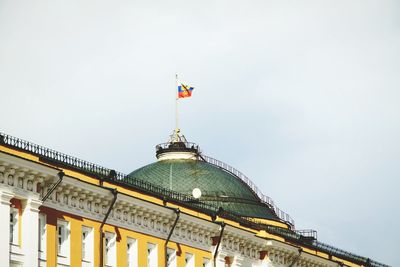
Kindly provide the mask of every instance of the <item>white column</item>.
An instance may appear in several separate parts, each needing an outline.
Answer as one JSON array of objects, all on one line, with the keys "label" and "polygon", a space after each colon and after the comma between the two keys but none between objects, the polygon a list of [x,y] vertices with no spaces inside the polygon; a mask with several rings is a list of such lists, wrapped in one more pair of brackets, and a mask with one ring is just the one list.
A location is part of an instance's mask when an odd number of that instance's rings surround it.
[{"label": "white column", "polygon": [[13,196],[11,193],[0,191],[0,253],[1,265],[6,267],[10,267],[10,201]]},{"label": "white column", "polygon": [[22,221],[22,248],[25,256],[25,260],[24,267],[38,267],[38,259],[39,255],[38,250],[39,236],[38,232],[39,228],[39,208],[43,201],[33,199],[29,199],[24,202]]}]

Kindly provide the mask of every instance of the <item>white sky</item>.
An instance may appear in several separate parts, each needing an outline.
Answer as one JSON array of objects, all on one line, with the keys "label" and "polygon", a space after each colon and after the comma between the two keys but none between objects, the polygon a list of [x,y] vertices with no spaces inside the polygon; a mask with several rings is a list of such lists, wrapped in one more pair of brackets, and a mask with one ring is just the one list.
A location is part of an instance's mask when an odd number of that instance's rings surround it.
[{"label": "white sky", "polygon": [[399,224],[400,130],[400,5],[398,1],[376,0],[340,1],[148,1],[60,0],[24,1],[0,0],[0,111],[2,115],[0,131],[5,132],[126,173],[155,160],[154,145],[166,140],[174,126],[175,71],[195,89],[192,98],[181,101],[181,128],[188,139],[200,144],[206,154],[231,164],[246,174],[283,209],[295,219],[297,228],[312,228],[318,230],[319,240],[394,266],[400,266]]}]

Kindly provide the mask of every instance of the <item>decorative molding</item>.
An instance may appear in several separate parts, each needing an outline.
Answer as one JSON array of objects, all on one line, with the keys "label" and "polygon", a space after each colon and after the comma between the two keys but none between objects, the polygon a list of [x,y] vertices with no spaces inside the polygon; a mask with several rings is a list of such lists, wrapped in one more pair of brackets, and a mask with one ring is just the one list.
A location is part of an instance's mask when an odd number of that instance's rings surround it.
[{"label": "decorative molding", "polygon": [[40,200],[32,199],[28,199],[26,203],[26,207],[30,209],[31,211],[35,212],[39,212],[39,208],[42,204],[42,201]]},{"label": "decorative molding", "polygon": [[0,188],[9,192],[13,194],[15,197],[23,199],[39,199],[39,195],[38,188],[54,180],[55,175],[50,174],[53,172],[45,170],[42,165],[40,169],[34,168],[41,165],[37,164],[34,164],[30,162],[24,164],[24,160],[18,158],[12,157],[3,153],[0,153]]},{"label": "decorative molding", "polygon": [[[273,266],[289,266],[293,261],[299,254],[298,247],[293,246],[288,244],[273,240],[268,240],[265,247],[268,254],[268,259]],[[337,262],[332,261],[318,256],[307,253],[303,251],[294,266],[299,267],[337,267]]]},{"label": "decorative molding", "polygon": [[0,191],[0,204],[5,205],[10,205],[10,201],[14,196],[14,195],[5,191]]}]

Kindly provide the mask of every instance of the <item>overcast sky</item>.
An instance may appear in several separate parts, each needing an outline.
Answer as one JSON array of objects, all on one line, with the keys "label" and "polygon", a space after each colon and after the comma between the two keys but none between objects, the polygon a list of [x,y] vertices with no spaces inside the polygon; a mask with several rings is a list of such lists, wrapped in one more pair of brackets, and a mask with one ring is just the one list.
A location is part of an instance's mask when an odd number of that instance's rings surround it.
[{"label": "overcast sky", "polygon": [[400,189],[400,2],[379,0],[285,1],[186,1],[81,0],[61,1],[57,0],[25,1],[0,0],[0,131],[127,173],[155,160],[154,146],[167,140],[174,127],[175,72],[195,88],[192,98],[180,101],[181,129],[188,139],[199,144],[205,154],[229,163],[246,174],[285,211],[294,218],[298,229],[315,228],[321,241],[394,266],[400,266],[399,251]]}]

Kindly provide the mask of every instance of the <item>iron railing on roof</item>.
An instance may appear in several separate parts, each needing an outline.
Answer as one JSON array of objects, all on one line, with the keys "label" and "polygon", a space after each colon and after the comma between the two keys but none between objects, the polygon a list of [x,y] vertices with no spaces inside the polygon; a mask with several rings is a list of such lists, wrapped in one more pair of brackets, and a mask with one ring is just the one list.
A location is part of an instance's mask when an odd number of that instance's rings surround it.
[{"label": "iron railing on roof", "polygon": [[156,151],[164,149],[165,150],[177,148],[175,149],[191,149],[195,151],[198,151],[199,147],[196,143],[190,142],[165,142],[167,143],[162,143],[157,145],[156,147]]},{"label": "iron railing on roof", "polygon": [[176,203],[205,213],[213,217],[220,216],[224,218],[233,220],[245,226],[258,230],[262,229],[272,234],[278,235],[289,241],[321,251],[342,259],[361,264],[368,267],[391,267],[389,266],[369,259],[323,243],[313,239],[311,240],[300,233],[292,230],[270,225],[261,224],[241,216],[230,211],[226,211],[221,208],[211,204],[202,202],[188,195],[173,191],[159,186],[113,170],[58,152],[0,132],[0,145],[4,145],[36,155],[43,158],[68,167],[75,168],[81,171],[92,174],[102,179],[131,187],[136,190],[144,192],[164,200]]},{"label": "iron railing on roof", "polygon": [[316,240],[318,239],[317,235],[317,231],[316,231],[312,229],[303,229],[301,230],[294,230],[296,233],[301,235],[302,237],[307,238],[312,240]]},{"label": "iron railing on roof", "polygon": [[202,154],[200,158],[211,164],[216,166],[232,174],[237,177],[247,185],[258,197],[261,201],[269,206],[281,220],[288,223],[294,227],[295,223],[293,219],[285,212],[279,209],[271,198],[263,194],[261,190],[245,175],[241,172],[233,167],[223,162],[208,156]]},{"label": "iron railing on roof", "polygon": [[285,238],[286,240],[296,242],[294,243],[299,243],[310,248],[315,249],[328,254],[344,260],[348,260],[355,263],[363,265],[367,267],[390,267],[390,266],[353,253],[335,247],[321,242],[315,239],[309,239],[298,233],[289,229],[280,228],[275,226],[267,225],[269,226],[265,226],[265,230],[270,233],[279,235]]},{"label": "iron railing on roof", "polygon": [[114,180],[114,182],[125,185],[133,187],[138,190],[155,196],[166,201],[177,202],[190,207],[195,207],[208,214],[212,213],[213,214],[217,212],[219,208],[215,205],[199,201],[190,195],[185,194],[171,190],[143,180],[134,177],[129,175],[126,175],[121,179]]},{"label": "iron railing on roof", "polygon": [[109,175],[110,170],[101,166],[79,159],[57,151],[23,140],[0,132],[0,144],[2,143],[24,151],[30,152],[41,157],[50,159],[54,161],[60,162],[67,165],[98,175],[102,175],[106,176]]},{"label": "iron railing on roof", "polygon": [[347,259],[351,261],[357,261],[361,264],[363,264],[368,267],[370,266],[373,267],[390,267],[390,266],[370,259],[370,258],[363,257],[349,252],[318,241],[313,241],[313,246],[319,250],[326,252],[326,253],[334,255],[335,257]]}]

